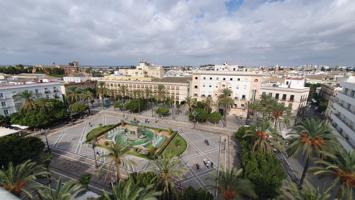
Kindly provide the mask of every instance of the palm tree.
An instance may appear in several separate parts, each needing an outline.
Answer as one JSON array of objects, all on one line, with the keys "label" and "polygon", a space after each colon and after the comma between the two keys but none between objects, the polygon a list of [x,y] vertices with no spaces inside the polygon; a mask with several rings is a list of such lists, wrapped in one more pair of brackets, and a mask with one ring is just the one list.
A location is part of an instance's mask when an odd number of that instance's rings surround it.
[{"label": "palm tree", "polygon": [[112,195],[111,195],[104,191],[103,200],[157,200],[157,197],[162,193],[160,192],[155,191],[154,186],[153,184],[147,185],[144,187],[140,187],[136,184],[130,179],[127,179],[129,180],[123,182],[119,182],[119,183],[114,185],[112,189]]},{"label": "palm tree", "polygon": [[123,158],[126,156],[130,149],[129,146],[125,145],[120,145],[122,144],[116,143],[111,142],[106,145],[96,145],[106,150],[106,153],[102,156],[109,158],[110,162],[110,166],[112,166],[115,168],[116,174],[116,182],[119,182],[121,177],[120,172],[120,165],[122,164],[124,165],[125,164],[129,165],[134,162]]},{"label": "palm tree", "polygon": [[193,98],[189,96],[188,97],[187,96],[185,100],[186,102],[187,107],[188,105],[188,109],[189,113],[190,113],[195,105],[197,100],[195,99],[197,98]]},{"label": "palm tree", "polygon": [[301,187],[307,171],[309,166],[309,162],[312,157],[317,156],[321,156],[324,151],[327,147],[331,147],[334,140],[336,140],[332,133],[326,124],[322,121],[314,119],[305,119],[301,124],[294,127],[293,129],[294,133],[290,134],[291,141],[287,151],[289,155],[294,155],[300,153],[302,153],[306,161],[304,167],[299,185]]},{"label": "palm tree", "polygon": [[330,200],[330,196],[329,189],[322,191],[318,188],[316,188],[308,182],[306,180],[306,182],[302,189],[298,188],[297,184],[291,181],[287,182],[287,187],[283,187],[281,196],[278,198],[281,200]]},{"label": "palm tree", "polygon": [[232,169],[228,169],[220,171],[219,177],[218,175],[216,179],[218,185],[217,188],[221,196],[219,197],[224,200],[229,200],[240,199],[244,197],[247,197],[256,198],[257,196],[254,191],[254,187],[252,183],[247,179],[244,179],[240,178],[240,177],[242,173],[242,169],[237,170],[233,168]]},{"label": "palm tree", "polygon": [[287,125],[289,124],[289,120],[290,120],[291,113],[289,108],[285,107],[285,105],[281,103],[279,103],[275,101],[275,102],[272,103],[270,108],[272,113],[272,117],[274,125],[274,128],[280,127],[280,119],[283,119],[283,122]]},{"label": "palm tree", "polygon": [[165,86],[160,84],[158,85],[158,89],[156,93],[157,99],[159,101],[164,101],[166,96]]},{"label": "palm tree", "polygon": [[230,106],[234,105],[234,100],[230,97],[232,93],[232,91],[230,89],[226,88],[224,89],[223,89],[221,94],[218,98],[218,106],[222,107],[223,108],[224,126],[227,126],[227,118],[228,110],[232,107]]},{"label": "palm tree", "polygon": [[69,104],[71,104],[80,100],[79,89],[78,91],[77,87],[69,87],[66,89],[66,93],[67,99]]},{"label": "palm tree", "polygon": [[60,178],[57,183],[55,189],[51,189],[53,188],[49,185],[47,186],[42,186],[38,191],[37,189],[38,197],[41,200],[74,200],[76,197],[80,196],[80,192],[84,191],[84,187],[78,183],[72,181],[68,181],[64,183],[63,184],[61,178]]},{"label": "palm tree", "polygon": [[214,104],[213,100],[211,96],[209,96],[202,102],[204,103],[206,107],[204,109],[209,112],[210,112],[210,111]]},{"label": "palm tree", "polygon": [[33,97],[34,96],[32,91],[25,90],[25,91],[19,93],[14,96],[16,100],[17,99],[22,100],[24,101],[21,108],[21,111],[27,111],[33,109],[35,107]]},{"label": "palm tree", "polygon": [[331,187],[336,187],[336,185],[340,185],[337,194],[339,199],[352,199],[353,195],[353,191],[355,187],[355,151],[347,152],[339,148],[338,148],[337,152],[333,155],[331,154],[327,154],[327,159],[323,160],[319,159],[315,162],[316,166],[311,169],[315,175],[325,175],[331,177],[334,181]]},{"label": "palm tree", "polygon": [[7,169],[0,169],[0,185],[1,187],[17,196],[24,194],[30,198],[32,198],[32,193],[28,190],[35,187],[33,183],[37,178],[39,176],[43,176],[48,174],[43,166],[39,165],[29,160],[16,166],[15,167],[11,161],[8,166]]},{"label": "palm tree", "polygon": [[104,96],[107,92],[107,88],[105,87],[105,83],[103,82],[99,82],[97,87],[97,91],[99,96],[99,98],[102,104],[102,107],[104,107]]},{"label": "palm tree", "polygon": [[282,147],[278,147],[278,143],[276,142],[280,142],[276,139],[279,137],[277,134],[275,129],[273,129],[269,121],[263,120],[265,121],[258,121],[255,128],[248,129],[243,137],[244,138],[251,138],[254,140],[254,144],[252,148],[254,152],[257,148],[261,151],[264,152],[272,152],[273,146],[277,147],[279,149]]},{"label": "palm tree", "polygon": [[164,155],[153,162],[154,170],[152,170],[156,173],[157,179],[157,188],[158,188],[163,191],[162,195],[162,199],[168,199],[169,197],[176,198],[177,196],[177,189],[174,182],[181,178],[186,171],[186,169],[183,165],[180,158],[176,157],[171,157],[171,155]]}]

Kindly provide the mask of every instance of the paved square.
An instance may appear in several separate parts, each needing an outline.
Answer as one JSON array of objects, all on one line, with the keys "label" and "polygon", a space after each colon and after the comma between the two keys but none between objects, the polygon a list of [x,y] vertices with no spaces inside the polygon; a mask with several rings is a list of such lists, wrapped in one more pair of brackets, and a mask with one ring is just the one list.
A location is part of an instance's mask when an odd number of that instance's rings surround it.
[{"label": "paved square", "polygon": [[[214,178],[218,172],[216,169],[218,169],[220,165],[225,165],[225,163],[220,163],[221,139],[220,135],[214,134],[193,129],[185,123],[186,124],[176,123],[172,123],[164,120],[160,120],[156,123],[155,120],[151,120],[150,126],[162,128],[171,128],[175,130],[178,130],[182,137],[187,141],[188,145],[187,149],[181,157],[182,163],[189,169],[179,182],[183,187],[192,186],[196,188],[202,187],[208,189],[212,192],[211,187],[214,183]],[[88,132],[101,124],[106,125],[120,122],[123,118],[123,114],[118,112],[108,112],[104,111],[87,118],[82,122],[77,124],[68,126],[64,128],[51,133],[48,135],[48,139],[50,146],[58,156],[67,156],[81,163],[93,166],[94,152],[91,145],[84,143],[86,136]],[[150,160],[145,159],[132,156],[126,156],[135,163],[127,172],[141,172],[151,169]],[[206,158],[214,163],[213,168],[207,168],[202,161]],[[100,164],[107,162],[103,157],[98,156],[98,160]],[[143,122],[146,116],[135,116],[139,120]],[[103,155],[104,153],[102,149],[97,148],[99,155]],[[74,170],[80,170],[80,168],[72,166]],[[196,164],[200,165],[200,169],[196,169]],[[133,119],[133,117],[129,117],[128,121]],[[208,140],[208,145],[204,140]]]}]

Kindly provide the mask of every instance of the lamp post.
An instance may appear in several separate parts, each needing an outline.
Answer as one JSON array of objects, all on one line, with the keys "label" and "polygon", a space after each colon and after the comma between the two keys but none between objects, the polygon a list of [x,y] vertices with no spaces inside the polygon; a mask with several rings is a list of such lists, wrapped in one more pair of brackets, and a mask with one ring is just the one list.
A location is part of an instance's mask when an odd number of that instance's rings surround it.
[{"label": "lamp post", "polygon": [[41,135],[45,136],[46,143],[48,152],[51,152],[49,145],[47,134],[48,133],[48,129],[44,130],[42,128],[41,133]]},{"label": "lamp post", "polygon": [[94,154],[95,168],[98,168],[97,160],[96,156],[95,147],[95,145],[96,147],[95,142],[93,142],[92,145],[93,152]]},{"label": "lamp post", "polygon": [[198,112],[194,111],[192,113],[194,125],[193,124],[193,128],[194,130],[197,122],[196,119],[197,113]]}]

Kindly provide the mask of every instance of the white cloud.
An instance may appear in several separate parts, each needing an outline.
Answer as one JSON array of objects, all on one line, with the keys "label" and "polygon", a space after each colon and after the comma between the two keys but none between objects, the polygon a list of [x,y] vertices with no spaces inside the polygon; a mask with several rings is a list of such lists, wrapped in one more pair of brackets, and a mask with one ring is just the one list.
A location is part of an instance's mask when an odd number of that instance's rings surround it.
[{"label": "white cloud", "polygon": [[0,0],[1,23],[0,30],[0,63],[50,63],[54,61],[58,63],[66,63],[73,59],[79,59],[82,63],[91,64],[133,64],[143,57],[162,64],[196,64],[226,61],[243,64],[297,64],[308,63],[353,64],[352,54],[355,48],[355,1],[349,0],[336,0],[313,1],[301,0],[269,1],[256,0],[246,1],[235,13],[229,13],[223,1],[207,0],[176,0],[172,1],[160,0],[111,0],[95,1],[79,0],[75,1],[65,0],[60,1],[42,0],[16,0],[10,1]]}]

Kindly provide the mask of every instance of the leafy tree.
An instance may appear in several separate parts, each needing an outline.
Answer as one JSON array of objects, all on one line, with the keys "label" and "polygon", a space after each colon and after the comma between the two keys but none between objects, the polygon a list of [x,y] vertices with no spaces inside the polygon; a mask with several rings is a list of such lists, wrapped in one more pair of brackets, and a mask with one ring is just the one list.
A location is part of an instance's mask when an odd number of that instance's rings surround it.
[{"label": "leafy tree", "polygon": [[1,187],[17,196],[19,196],[23,194],[29,197],[30,198],[32,198],[31,189],[35,187],[35,185],[33,184],[38,177],[41,176],[47,175],[47,173],[43,167],[42,166],[28,160],[21,164],[14,166],[12,162],[11,161],[6,169],[0,169],[0,185]]},{"label": "leafy tree", "polygon": [[157,188],[163,192],[161,198],[162,199],[173,199],[177,198],[178,195],[177,190],[175,186],[175,181],[182,177],[186,170],[178,157],[174,157],[163,155],[157,159],[153,162],[154,172],[156,173],[157,179]]},{"label": "leafy tree", "polygon": [[80,114],[85,112],[89,110],[89,107],[87,105],[77,102],[74,103],[69,106],[70,111],[75,114],[76,113]]},{"label": "leafy tree", "polygon": [[158,88],[156,92],[156,97],[157,101],[161,102],[165,100],[166,96],[166,93],[165,86],[160,84],[159,83]]},{"label": "leafy tree", "polygon": [[7,127],[9,127],[11,123],[10,122],[11,118],[8,116],[6,116],[0,115],[0,126]]},{"label": "leafy tree", "polygon": [[161,193],[162,192],[155,191],[154,186],[153,184],[147,185],[143,187],[139,186],[136,184],[130,179],[126,180],[128,181],[123,181],[118,183],[113,186],[112,191],[112,195],[111,195],[106,192],[104,194],[102,199],[105,200],[157,200],[157,198]]},{"label": "leafy tree", "polygon": [[324,122],[317,119],[305,119],[301,124],[294,127],[294,133],[290,134],[291,141],[289,146],[287,150],[289,155],[293,155],[301,152],[306,160],[299,185],[301,187],[306,174],[309,167],[309,161],[315,156],[321,156],[323,151],[327,150],[326,147],[332,147],[336,139],[329,128]]},{"label": "leafy tree", "polygon": [[170,110],[168,108],[164,107],[159,107],[156,111],[156,113],[160,116],[168,116],[170,114]]},{"label": "leafy tree", "polygon": [[127,155],[128,151],[130,150],[128,145],[122,145],[118,143],[115,143],[111,142],[106,145],[96,145],[99,147],[103,148],[106,152],[103,156],[103,157],[107,157],[110,161],[110,168],[112,168],[114,167],[116,174],[116,182],[119,182],[121,177],[120,172],[120,168],[121,164],[125,163],[127,165],[132,163],[132,162],[126,159],[124,159],[124,156]]},{"label": "leafy tree", "polygon": [[311,169],[315,175],[319,175],[331,177],[334,180],[330,187],[336,188],[340,185],[338,190],[337,195],[339,199],[352,199],[353,195],[353,191],[355,188],[355,151],[347,152],[342,149],[338,148],[336,153],[334,155],[330,154],[327,154],[327,159],[319,159],[315,162],[316,166]]},{"label": "leafy tree", "polygon": [[33,99],[34,95],[32,91],[25,90],[25,91],[19,93],[14,96],[16,98],[14,99],[19,99],[24,101],[21,108],[22,109],[20,110],[25,112],[30,110],[34,108],[34,101]]},{"label": "leafy tree", "polygon": [[318,188],[316,188],[308,182],[304,185],[302,189],[299,189],[297,185],[293,182],[292,181],[288,181],[287,183],[287,187],[282,188],[282,195],[278,198],[281,200],[330,200],[330,195],[329,190],[323,191],[322,191]]},{"label": "leafy tree", "polygon": [[117,109],[123,110],[125,106],[125,104],[124,103],[120,101],[116,101],[114,104],[114,108],[119,108]]},{"label": "leafy tree", "polygon": [[82,175],[81,175],[79,179],[79,183],[87,189],[90,183],[92,176],[91,174],[87,173]]},{"label": "leafy tree", "polygon": [[[206,122],[209,116],[208,112],[202,108],[197,108],[193,110],[189,115],[189,119],[192,121],[196,120],[198,122]],[[193,114],[195,111],[196,115],[194,117]]]},{"label": "leafy tree", "polygon": [[108,90],[105,86],[105,83],[103,82],[98,82],[98,84],[96,90],[100,100],[102,104],[102,107],[104,107],[104,96],[107,94]]},{"label": "leafy tree", "polygon": [[234,100],[230,97],[232,93],[232,91],[230,89],[226,88],[224,90],[223,88],[221,95],[219,95],[218,100],[218,106],[223,108],[224,126],[228,125],[227,124],[227,116],[228,112],[230,109],[234,104]]},{"label": "leafy tree", "polygon": [[135,113],[140,112],[146,109],[146,102],[144,100],[140,99],[133,99],[131,100],[125,104],[125,109],[129,110],[130,111]]},{"label": "leafy tree", "polygon": [[242,169],[237,170],[233,168],[220,171],[219,177],[218,175],[216,179],[218,183],[218,190],[220,193],[222,199],[225,200],[241,199],[244,197],[248,197],[255,198],[257,197],[254,191],[254,187],[253,185],[249,180],[241,178],[242,173]]},{"label": "leafy tree", "polygon": [[269,198],[271,199],[276,197],[279,195],[282,184],[285,177],[284,171],[279,160],[275,158],[270,154],[261,152],[249,152],[244,147],[243,151],[242,162],[242,168],[244,169],[243,173],[243,177],[249,179],[255,186],[255,191],[258,196],[266,199]]},{"label": "leafy tree", "polygon": [[45,144],[39,138],[35,137],[23,137],[12,135],[10,136],[0,137],[0,166],[5,166],[5,167],[11,162],[15,165],[17,165],[25,161],[30,159],[32,160],[39,161],[41,154],[45,148]]},{"label": "leafy tree", "polygon": [[200,188],[198,189],[197,190],[190,186],[188,188],[184,189],[182,193],[180,198],[178,199],[185,200],[200,200],[198,199],[205,200],[212,200],[214,199],[213,195],[209,192]]},{"label": "leafy tree", "polygon": [[208,117],[208,121],[212,123],[216,123],[220,122],[220,121],[222,118],[221,114],[218,112],[213,112],[209,114]]},{"label": "leafy tree", "polygon": [[44,186],[40,187],[37,191],[39,200],[74,200],[75,198],[80,196],[80,191],[81,193],[84,189],[82,185],[76,182],[72,181],[62,182],[61,178],[60,178],[57,183],[54,190],[51,186]]}]

